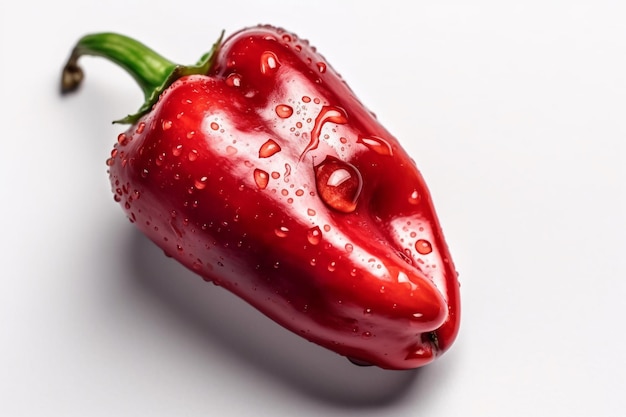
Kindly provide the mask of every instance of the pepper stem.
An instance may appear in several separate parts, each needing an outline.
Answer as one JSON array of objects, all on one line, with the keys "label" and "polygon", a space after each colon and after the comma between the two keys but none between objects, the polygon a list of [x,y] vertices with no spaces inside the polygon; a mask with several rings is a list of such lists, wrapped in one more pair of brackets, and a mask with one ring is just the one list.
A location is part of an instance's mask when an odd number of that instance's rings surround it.
[{"label": "pepper stem", "polygon": [[151,109],[158,99],[161,93],[175,81],[184,76],[196,74],[208,74],[214,63],[217,51],[221,43],[224,33],[223,30],[220,36],[209,52],[203,55],[196,65],[185,66],[176,64],[168,60],[143,44],[126,36],[114,33],[101,33],[86,35],[78,41],[63,69],[61,80],[61,92],[64,94],[75,91],[80,85],[84,77],[83,71],[78,64],[78,60],[82,55],[98,56],[106,58],[124,69],[136,80],[143,92],[145,100],[143,104],[136,113],[116,121],[114,123],[132,124]]}]

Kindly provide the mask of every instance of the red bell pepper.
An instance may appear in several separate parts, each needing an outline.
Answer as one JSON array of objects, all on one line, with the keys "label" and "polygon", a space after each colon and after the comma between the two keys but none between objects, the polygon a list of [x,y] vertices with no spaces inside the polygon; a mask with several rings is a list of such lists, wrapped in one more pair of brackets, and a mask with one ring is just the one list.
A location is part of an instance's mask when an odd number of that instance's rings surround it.
[{"label": "red bell pepper", "polygon": [[395,138],[376,119],[355,96],[346,83],[308,42],[282,29],[260,26],[239,31],[222,42],[221,38],[196,66],[178,66],[138,42],[118,34],[104,33],[85,36],[77,44],[63,72],[63,92],[75,90],[84,76],[77,63],[81,55],[96,55],[110,59],[128,71],[142,87],[146,100],[138,112],[119,121],[132,126],[119,136],[107,162],[115,201],[119,202],[132,223],[171,256],[204,278],[233,292],[284,327],[359,364],[370,364],[389,369],[410,369],[427,364],[448,349],[457,335],[459,324],[459,283],[426,186],[415,164]]}]

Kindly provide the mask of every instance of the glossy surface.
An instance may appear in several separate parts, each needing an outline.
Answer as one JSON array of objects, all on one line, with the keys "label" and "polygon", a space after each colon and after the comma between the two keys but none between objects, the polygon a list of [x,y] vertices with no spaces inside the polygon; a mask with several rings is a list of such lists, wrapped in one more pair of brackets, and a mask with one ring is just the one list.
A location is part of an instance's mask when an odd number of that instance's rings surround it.
[{"label": "glossy surface", "polygon": [[233,292],[282,325],[304,337],[348,357],[387,368],[400,369],[423,366],[449,348],[459,328],[458,279],[440,230],[426,186],[414,163],[391,134],[383,128],[321,56],[295,35],[266,26],[243,31],[224,41],[210,76],[193,75],[176,81],[162,96],[153,111],[121,135],[108,163],[115,196],[133,223],[169,254],[205,278]]},{"label": "glossy surface", "polygon": [[[175,5],[170,1],[132,2],[116,0],[90,5],[73,0],[50,2],[3,2],[0,49],[4,65],[3,151],[0,155],[3,181],[2,252],[3,289],[0,295],[1,416],[261,416],[336,417],[380,415],[385,417],[622,416],[626,407],[626,360],[626,335],[622,332],[626,291],[626,234],[625,160],[626,68],[625,3],[611,2],[417,2],[414,13],[401,2],[265,2],[242,0]],[[78,36],[93,30],[117,30],[145,41],[167,57],[183,63],[195,62],[225,28],[227,34],[256,22],[274,22],[309,38],[417,163],[431,191],[461,282],[462,324],[452,348],[432,364],[413,371],[387,371],[374,367],[361,367],[282,328],[227,291],[207,283],[164,253],[130,224],[112,197],[104,161],[122,127],[109,122],[138,109],[142,95],[130,76],[101,59],[84,58],[85,80],[78,94],[59,98],[57,84],[62,64]]]}]

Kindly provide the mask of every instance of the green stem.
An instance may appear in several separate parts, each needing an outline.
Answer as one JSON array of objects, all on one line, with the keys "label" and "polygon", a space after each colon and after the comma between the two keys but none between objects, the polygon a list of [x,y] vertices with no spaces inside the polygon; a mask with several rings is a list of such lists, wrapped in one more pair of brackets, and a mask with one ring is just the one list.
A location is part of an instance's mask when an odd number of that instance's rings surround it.
[{"label": "green stem", "polygon": [[143,44],[131,38],[115,33],[102,33],[87,35],[80,39],[74,48],[62,72],[61,85],[61,92],[66,93],[74,91],[79,87],[84,77],[84,73],[78,64],[78,60],[82,55],[98,56],[103,57],[115,63],[127,71],[136,81],[144,93],[145,102],[136,113],[115,122],[118,123],[134,123],[152,108],[161,93],[175,81],[184,76],[195,74],[207,74],[212,67],[224,32],[209,52],[202,56],[197,64],[188,66],[178,65],[168,60]]}]

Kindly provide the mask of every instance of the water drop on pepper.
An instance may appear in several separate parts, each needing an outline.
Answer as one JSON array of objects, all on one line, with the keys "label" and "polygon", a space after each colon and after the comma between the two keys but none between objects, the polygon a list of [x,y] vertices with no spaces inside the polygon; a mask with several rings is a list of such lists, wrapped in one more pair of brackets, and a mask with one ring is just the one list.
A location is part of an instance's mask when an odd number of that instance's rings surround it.
[{"label": "water drop on pepper", "polygon": [[352,212],[356,209],[357,203],[362,187],[362,178],[360,173],[356,167],[348,163],[331,156],[327,156],[325,160],[314,168],[315,174],[317,191],[324,203],[335,210],[346,213]]}]

